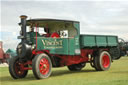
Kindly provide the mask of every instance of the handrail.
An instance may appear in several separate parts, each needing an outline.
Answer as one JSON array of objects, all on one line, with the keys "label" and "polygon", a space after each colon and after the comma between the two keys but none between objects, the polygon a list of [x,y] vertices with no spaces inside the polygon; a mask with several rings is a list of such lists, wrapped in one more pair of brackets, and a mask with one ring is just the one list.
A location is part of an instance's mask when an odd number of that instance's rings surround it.
[{"label": "handrail", "polygon": [[37,49],[37,23],[36,25],[36,51]]}]

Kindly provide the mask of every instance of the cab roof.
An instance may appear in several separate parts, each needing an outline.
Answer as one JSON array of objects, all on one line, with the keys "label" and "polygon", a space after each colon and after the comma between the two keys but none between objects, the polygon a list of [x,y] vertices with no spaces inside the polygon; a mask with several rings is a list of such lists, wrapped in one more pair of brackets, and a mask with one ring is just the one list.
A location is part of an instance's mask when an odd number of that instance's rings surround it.
[{"label": "cab roof", "polygon": [[29,22],[38,22],[51,21],[57,21],[60,22],[58,21],[62,22],[60,21],[65,22],[80,22],[78,21],[68,20],[56,19],[43,18],[36,18],[34,19],[30,19],[26,21]]},{"label": "cab roof", "polygon": [[[54,19],[42,18],[34,18],[36,19],[31,19],[27,20],[27,26],[31,25],[32,24],[39,23],[37,24],[46,23],[50,23],[57,22],[55,23],[62,22],[67,22],[71,23],[75,22],[79,23],[79,21],[67,20],[58,19]],[[21,22],[18,24],[21,25]]]}]

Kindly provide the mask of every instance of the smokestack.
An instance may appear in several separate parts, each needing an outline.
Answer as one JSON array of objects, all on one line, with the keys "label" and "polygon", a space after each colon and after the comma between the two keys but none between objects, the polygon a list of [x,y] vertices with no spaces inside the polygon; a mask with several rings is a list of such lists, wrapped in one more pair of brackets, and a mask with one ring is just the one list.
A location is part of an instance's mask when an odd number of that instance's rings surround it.
[{"label": "smokestack", "polygon": [[27,16],[26,15],[22,15],[20,16],[21,20],[21,28],[22,36],[25,37],[21,40],[24,42],[26,41],[26,22]]}]

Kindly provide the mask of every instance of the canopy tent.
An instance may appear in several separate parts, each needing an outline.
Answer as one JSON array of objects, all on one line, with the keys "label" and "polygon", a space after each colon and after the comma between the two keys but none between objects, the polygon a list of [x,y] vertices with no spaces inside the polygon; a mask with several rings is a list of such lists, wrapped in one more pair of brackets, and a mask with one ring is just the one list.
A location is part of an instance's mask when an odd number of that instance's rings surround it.
[{"label": "canopy tent", "polygon": [[6,52],[6,53],[11,55],[11,57],[17,56],[16,50],[12,49],[8,49]]}]

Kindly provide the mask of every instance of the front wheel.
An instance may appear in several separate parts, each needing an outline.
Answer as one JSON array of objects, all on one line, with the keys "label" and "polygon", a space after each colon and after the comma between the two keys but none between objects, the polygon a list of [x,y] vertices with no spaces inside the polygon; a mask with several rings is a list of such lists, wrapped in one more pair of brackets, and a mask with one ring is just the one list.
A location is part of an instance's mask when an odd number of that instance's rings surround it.
[{"label": "front wheel", "polygon": [[[26,77],[26,76],[28,72],[28,70],[23,70],[21,67],[21,65],[24,63],[18,60],[20,59],[16,56],[17,57],[12,57],[9,61],[9,72],[11,76],[15,79],[22,78]],[[28,67],[28,65],[24,66],[27,67]]]},{"label": "front wheel", "polygon": [[32,61],[32,68],[34,76],[38,79],[42,79],[47,78],[51,75],[52,64],[50,59],[49,56],[43,53],[41,54],[39,54],[36,56],[35,57]]},{"label": "front wheel", "polygon": [[99,53],[99,56],[95,56],[94,59],[94,66],[96,70],[100,71],[104,71],[109,69],[111,65],[111,58],[110,54],[106,51],[103,51]]}]

